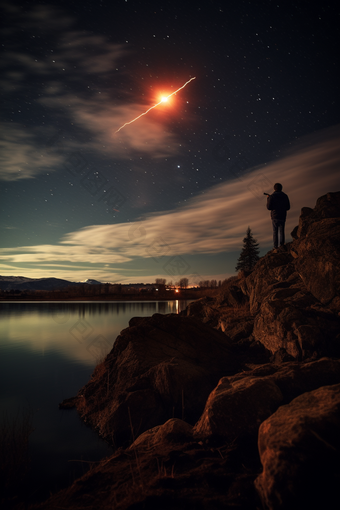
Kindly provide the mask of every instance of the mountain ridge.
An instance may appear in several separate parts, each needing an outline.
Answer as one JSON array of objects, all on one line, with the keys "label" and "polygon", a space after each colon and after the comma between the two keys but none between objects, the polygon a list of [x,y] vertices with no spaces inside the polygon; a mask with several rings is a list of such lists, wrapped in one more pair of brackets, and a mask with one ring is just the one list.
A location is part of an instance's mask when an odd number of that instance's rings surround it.
[{"label": "mountain ridge", "polygon": [[54,277],[40,278],[35,279],[21,276],[0,276],[0,289],[5,291],[16,290],[24,291],[25,290],[55,290],[65,288],[65,287],[78,285],[82,282],[73,282],[66,280]]}]

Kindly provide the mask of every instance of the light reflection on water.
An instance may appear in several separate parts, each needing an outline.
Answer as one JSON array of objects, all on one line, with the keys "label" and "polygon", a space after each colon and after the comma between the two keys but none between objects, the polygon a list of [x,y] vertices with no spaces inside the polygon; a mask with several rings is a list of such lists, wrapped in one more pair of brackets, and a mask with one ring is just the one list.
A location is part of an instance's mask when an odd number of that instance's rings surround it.
[{"label": "light reflection on water", "polygon": [[0,345],[22,345],[43,355],[47,352],[52,350],[75,361],[87,364],[92,367],[108,353],[121,330],[127,327],[130,319],[135,316],[149,316],[155,313],[177,313],[186,307],[188,301],[175,301],[125,302],[34,302],[0,303]]},{"label": "light reflection on water", "polygon": [[131,302],[0,302],[0,416],[15,416],[21,411],[28,409],[32,412],[34,431],[30,437],[30,451],[32,462],[30,491],[43,497],[48,496],[50,492],[72,483],[74,478],[83,474],[85,464],[69,460],[97,460],[111,453],[111,449],[90,429],[83,424],[75,411],[59,411],[58,404],[64,399],[75,395],[78,391],[89,379],[94,367],[111,349],[115,339],[128,324],[129,320],[133,317],[149,316],[155,313],[177,313],[186,307],[190,301],[173,301]]}]

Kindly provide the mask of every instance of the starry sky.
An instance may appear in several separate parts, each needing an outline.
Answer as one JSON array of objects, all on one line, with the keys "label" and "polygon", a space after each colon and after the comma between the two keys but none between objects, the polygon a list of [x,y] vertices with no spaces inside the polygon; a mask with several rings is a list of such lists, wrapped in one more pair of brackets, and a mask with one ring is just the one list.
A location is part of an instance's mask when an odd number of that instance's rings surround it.
[{"label": "starry sky", "polygon": [[[330,191],[339,191],[340,127],[338,64],[339,9],[326,3],[265,1],[217,1],[177,2],[119,0],[31,2],[1,2],[3,24],[1,65],[0,274],[35,278],[56,277],[76,281],[92,278],[105,282],[154,282],[156,277],[175,282],[186,276],[191,284],[208,279],[223,279],[235,274],[235,267],[248,225],[260,245],[261,256],[272,248],[272,227],[263,192],[271,192],[275,182],[281,182],[291,201],[286,227],[287,242],[303,206],[314,207],[318,197]],[[147,114],[117,130],[155,105]]]}]

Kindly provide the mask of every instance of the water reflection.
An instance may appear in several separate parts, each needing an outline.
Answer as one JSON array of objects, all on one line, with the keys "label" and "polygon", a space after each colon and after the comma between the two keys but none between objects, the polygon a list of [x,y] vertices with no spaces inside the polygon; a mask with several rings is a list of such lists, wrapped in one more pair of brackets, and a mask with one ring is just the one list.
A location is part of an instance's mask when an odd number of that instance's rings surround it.
[{"label": "water reflection", "polygon": [[6,342],[12,346],[18,344],[44,355],[48,352],[54,351],[72,360],[93,366],[99,362],[111,349],[116,338],[124,328],[128,327],[129,320],[135,316],[149,316],[155,313],[177,313],[185,308],[190,301],[175,301],[123,302],[33,302],[0,303],[0,334],[2,339],[1,344]]},{"label": "water reflection", "polygon": [[85,426],[74,411],[60,411],[57,406],[63,399],[76,395],[79,389],[88,382],[95,365],[111,348],[120,331],[127,327],[130,319],[136,316],[149,316],[155,313],[177,313],[186,307],[190,301],[147,302],[14,302],[0,303],[0,421],[4,413],[11,418],[27,408],[32,412],[34,430],[29,439],[31,462],[29,492],[37,500],[47,497],[50,491],[55,491],[72,483],[75,478],[83,474],[84,464],[70,461],[76,459],[93,461],[109,454],[111,450],[90,428]]},{"label": "water reflection", "polygon": [[134,313],[150,315],[154,313],[178,313],[186,307],[190,301],[184,300],[173,300],[169,301],[129,301],[109,302],[105,301],[87,302],[82,301],[66,302],[55,301],[55,302],[38,301],[32,302],[23,301],[11,302],[0,302],[0,318],[16,315],[36,313],[38,315],[52,315],[55,319],[61,322],[66,322],[68,317],[76,315],[80,316],[91,315],[119,314]]}]

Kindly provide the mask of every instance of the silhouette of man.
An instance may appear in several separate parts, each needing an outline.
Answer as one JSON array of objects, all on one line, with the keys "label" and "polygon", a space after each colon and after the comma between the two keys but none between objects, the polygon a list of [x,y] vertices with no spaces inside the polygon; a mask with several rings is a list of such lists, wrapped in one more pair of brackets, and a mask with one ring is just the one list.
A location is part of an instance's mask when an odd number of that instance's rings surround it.
[{"label": "silhouette of man", "polygon": [[271,195],[267,196],[267,209],[271,211],[271,216],[273,228],[273,237],[274,249],[277,249],[279,245],[284,247],[285,241],[285,224],[287,212],[290,208],[290,202],[288,197],[282,190],[282,186],[279,182],[274,185],[274,191]]}]

